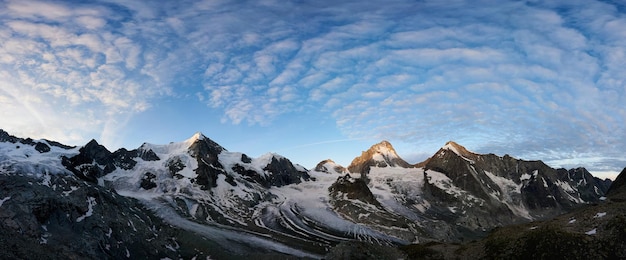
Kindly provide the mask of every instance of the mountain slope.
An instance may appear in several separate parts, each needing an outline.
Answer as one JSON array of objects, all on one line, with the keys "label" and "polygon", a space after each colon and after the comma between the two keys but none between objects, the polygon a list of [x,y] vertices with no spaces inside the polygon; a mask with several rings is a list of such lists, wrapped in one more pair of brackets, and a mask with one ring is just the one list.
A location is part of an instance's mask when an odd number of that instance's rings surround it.
[{"label": "mountain slope", "polygon": [[626,259],[626,195],[626,191],[618,180],[626,180],[626,167],[618,176],[607,194],[607,198],[595,203],[585,205],[572,211],[549,220],[535,222],[498,228],[484,239],[478,241],[460,245],[444,244],[412,245],[405,248],[406,252],[417,249],[430,252],[434,259],[447,259],[461,257],[465,259],[536,259],[540,258],[551,259]]}]

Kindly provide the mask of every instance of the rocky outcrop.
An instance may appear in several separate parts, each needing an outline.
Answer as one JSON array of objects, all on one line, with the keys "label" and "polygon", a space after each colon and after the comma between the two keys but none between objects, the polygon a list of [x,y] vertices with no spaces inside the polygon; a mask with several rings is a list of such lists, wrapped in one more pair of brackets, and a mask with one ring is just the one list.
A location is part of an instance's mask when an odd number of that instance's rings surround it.
[{"label": "rocky outcrop", "polygon": [[262,169],[269,173],[267,177],[260,183],[267,187],[274,186],[278,187],[291,184],[295,184],[300,183],[304,180],[308,181],[310,177],[307,171],[302,168],[301,170],[297,169],[287,158],[281,157],[273,156],[270,162]]},{"label": "rocky outcrop", "polygon": [[65,167],[81,179],[95,183],[97,183],[97,179],[116,169],[111,152],[103,146],[99,144],[94,140],[92,140],[83,147],[79,149],[79,154],[69,158],[67,157],[62,157],[62,162]]},{"label": "rocky outcrop", "polygon": [[360,178],[353,178],[347,174],[346,175],[338,177],[336,182],[329,187],[328,190],[331,197],[335,198],[335,201],[343,199],[343,198],[353,200],[358,200],[368,204],[373,205],[377,207],[381,207],[380,203],[376,199],[368,187],[366,182]]}]

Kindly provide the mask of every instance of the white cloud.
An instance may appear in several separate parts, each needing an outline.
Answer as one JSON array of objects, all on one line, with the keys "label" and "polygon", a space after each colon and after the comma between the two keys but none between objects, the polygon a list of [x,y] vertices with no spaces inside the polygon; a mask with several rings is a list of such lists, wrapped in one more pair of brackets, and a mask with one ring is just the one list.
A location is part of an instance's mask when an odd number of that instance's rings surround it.
[{"label": "white cloud", "polygon": [[[28,125],[64,128],[52,113],[91,108],[88,116],[71,115],[77,125],[98,126],[109,141],[132,116],[152,107],[154,98],[161,95],[184,96],[188,92],[207,104],[207,111],[221,113],[223,122],[233,124],[266,125],[310,107],[331,115],[344,135],[357,138],[370,137],[396,138],[409,143],[443,143],[450,139],[469,143],[490,142],[478,149],[493,148],[492,152],[515,153],[519,156],[533,156],[559,147],[615,159],[618,147],[626,142],[618,133],[625,131],[626,111],[623,107],[626,69],[626,16],[621,9],[610,3],[597,1],[537,2],[501,1],[497,3],[462,1],[325,2],[301,3],[207,1],[185,2],[166,1],[157,6],[142,2],[110,0],[106,4],[27,1],[6,1],[6,10],[0,11],[0,71],[11,90],[2,89],[0,102],[20,111],[20,116],[47,114],[19,125],[1,120],[14,129]],[[67,139],[95,134],[65,128]],[[21,102],[11,101],[16,95],[26,97]],[[554,155],[554,160],[572,157]]]}]

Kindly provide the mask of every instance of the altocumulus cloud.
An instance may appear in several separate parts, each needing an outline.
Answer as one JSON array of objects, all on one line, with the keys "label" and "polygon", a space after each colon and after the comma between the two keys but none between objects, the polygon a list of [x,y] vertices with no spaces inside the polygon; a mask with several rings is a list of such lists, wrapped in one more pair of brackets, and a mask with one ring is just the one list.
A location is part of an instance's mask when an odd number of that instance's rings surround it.
[{"label": "altocumulus cloud", "polygon": [[316,110],[334,119],[339,129],[349,138],[373,137],[405,141],[430,151],[451,138],[479,152],[507,153],[524,158],[548,160],[557,166],[585,165],[594,170],[617,171],[626,164],[621,148],[625,146],[626,93],[626,8],[622,2],[580,0],[551,2],[535,1],[270,1],[165,1],[158,5],[134,1],[112,0],[78,4],[60,1],[3,1],[0,13],[0,99],[3,127],[25,135],[44,132],[60,140],[77,140],[101,130],[105,143],[131,118],[154,106],[156,100],[192,93],[214,113],[220,113],[223,123],[271,126],[276,119],[293,115],[305,110]]}]

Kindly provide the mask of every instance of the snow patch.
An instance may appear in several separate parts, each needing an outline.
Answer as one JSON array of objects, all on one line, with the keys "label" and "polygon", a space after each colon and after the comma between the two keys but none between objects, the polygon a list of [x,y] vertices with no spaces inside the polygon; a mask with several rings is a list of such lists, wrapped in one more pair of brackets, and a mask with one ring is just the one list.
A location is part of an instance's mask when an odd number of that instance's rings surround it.
[{"label": "snow patch", "polygon": [[0,200],[0,206],[2,206],[4,202],[8,201],[7,200],[11,199],[11,196],[8,196]]},{"label": "snow patch", "polygon": [[88,197],[87,200],[88,206],[88,210],[85,214],[81,216],[76,219],[76,222],[80,222],[84,220],[86,218],[92,216],[93,212],[93,208],[96,204],[96,199],[93,197]]},{"label": "snow patch", "polygon": [[497,176],[491,172],[485,171],[485,174],[499,187],[502,192],[501,194],[494,193],[490,194],[504,203],[517,215],[525,218],[530,220],[532,218],[528,210],[525,206],[521,198],[522,198],[521,192],[522,184],[518,184],[511,180],[503,177]]},{"label": "snow patch", "polygon": [[607,213],[605,212],[599,212],[593,217],[596,218],[601,218],[605,216],[606,216]]},{"label": "snow patch", "polygon": [[69,191],[64,191],[62,192],[63,196],[67,196],[74,191],[78,190],[78,187],[76,186],[71,186]]},{"label": "snow patch", "polygon": [[589,235],[593,235],[597,234],[597,229],[595,228],[589,231],[585,232],[585,234]]}]

